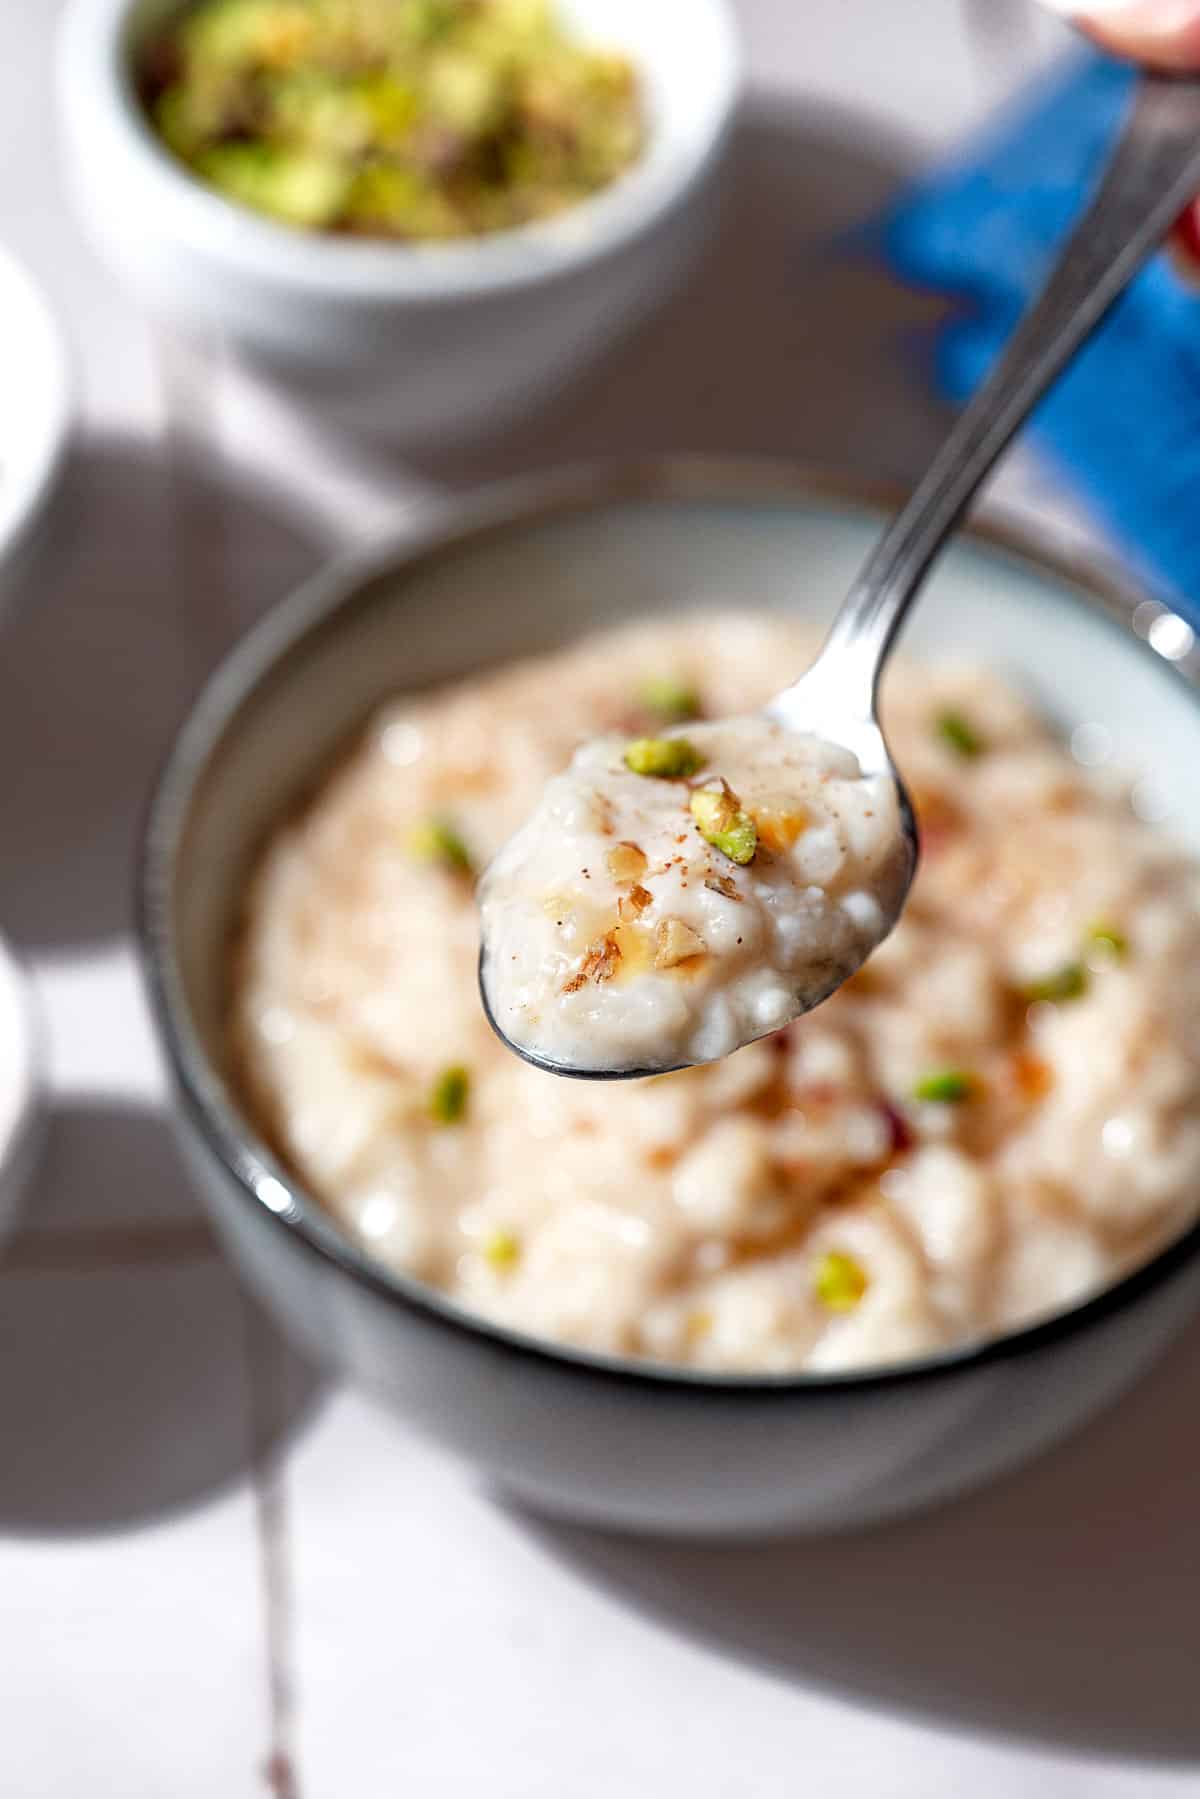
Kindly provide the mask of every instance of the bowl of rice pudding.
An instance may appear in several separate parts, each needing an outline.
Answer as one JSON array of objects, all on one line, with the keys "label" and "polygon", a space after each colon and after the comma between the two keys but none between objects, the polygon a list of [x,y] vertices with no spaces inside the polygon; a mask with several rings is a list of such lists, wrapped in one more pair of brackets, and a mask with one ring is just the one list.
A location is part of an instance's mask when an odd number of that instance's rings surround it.
[{"label": "bowl of rice pudding", "polygon": [[[183,1143],[230,1255],[303,1346],[367,1387],[502,1487],[549,1511],[622,1527],[690,1533],[832,1528],[901,1512],[970,1487],[1049,1445],[1127,1387],[1194,1313],[1200,1287],[1200,806],[1190,778],[1200,724],[1197,657],[1187,625],[1102,569],[1067,563],[1011,533],[969,533],[942,561],[884,687],[884,725],[918,812],[923,856],[903,919],[842,990],[805,1018],[708,1064],[635,1082],[566,1082],[511,1055],[488,1028],[477,988],[477,880],[584,740],[654,743],[754,709],[803,667],[891,497],[791,470],[682,462],[538,478],[490,494],[421,539],[335,565],[268,617],[214,675],[180,734],[150,813],[142,874],[140,930],[153,1007],[177,1086]],[[593,902],[572,892],[580,924],[561,986],[617,988],[667,941],[703,980],[706,931],[732,930],[751,906],[707,867],[712,844],[680,827],[682,864],[648,906],[644,845],[613,831]],[[810,825],[764,803],[754,825],[767,862]],[[677,940],[668,903],[682,881],[718,883]]]}]

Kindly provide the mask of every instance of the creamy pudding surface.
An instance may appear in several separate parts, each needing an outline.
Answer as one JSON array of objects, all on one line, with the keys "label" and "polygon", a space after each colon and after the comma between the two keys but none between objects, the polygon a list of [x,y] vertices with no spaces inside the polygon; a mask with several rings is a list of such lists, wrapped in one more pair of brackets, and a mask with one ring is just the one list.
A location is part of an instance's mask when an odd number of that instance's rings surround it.
[{"label": "creamy pudding surface", "polygon": [[[579,908],[578,963],[613,931],[652,964],[662,925],[676,917],[716,957],[736,917],[768,933],[769,901],[722,892],[758,877],[698,835],[690,800],[720,766],[719,731],[703,721],[751,715],[814,648],[805,628],[777,616],[706,615],[621,630],[382,709],[305,809],[278,829],[253,872],[232,965],[230,1028],[234,1076],[255,1119],[286,1162],[369,1254],[520,1330],[593,1349],[717,1370],[843,1370],[900,1362],[991,1335],[1075,1304],[1177,1234],[1200,1210],[1200,877],[1193,862],[1135,815],[1116,777],[1085,770],[999,679],[973,668],[895,666],[885,684],[884,722],[922,823],[922,864],[901,921],[855,976],[815,1012],[718,1062],[629,1083],[566,1081],[521,1062],[491,1032],[478,1001],[476,878],[534,811],[549,780],[568,806],[593,753],[621,761],[627,744],[685,738],[714,758],[686,777],[627,775],[636,826],[622,813],[596,834],[600,865],[568,863],[561,891]],[[871,837],[839,796],[833,846],[843,863],[810,883],[827,899],[872,892]],[[658,868],[659,790],[694,858],[716,868],[693,890],[676,868],[647,883],[635,857],[605,859],[628,843]],[[787,853],[798,842],[742,772],[727,784]],[[821,791],[856,785],[849,766],[819,772],[803,810],[812,831]],[[653,895],[627,920],[621,905],[638,885]],[[703,963],[679,985],[703,992]],[[616,973],[591,989],[621,993]]]},{"label": "creamy pudding surface", "polygon": [[581,747],[565,772],[549,782],[535,812],[490,865],[480,889],[487,997],[495,1020],[508,1040],[545,1060],[582,1070],[665,1069],[716,1059],[778,1028],[821,1000],[863,961],[891,926],[907,881],[908,853],[891,776],[864,776],[851,752],[758,715],[696,725],[655,737],[604,736]]}]

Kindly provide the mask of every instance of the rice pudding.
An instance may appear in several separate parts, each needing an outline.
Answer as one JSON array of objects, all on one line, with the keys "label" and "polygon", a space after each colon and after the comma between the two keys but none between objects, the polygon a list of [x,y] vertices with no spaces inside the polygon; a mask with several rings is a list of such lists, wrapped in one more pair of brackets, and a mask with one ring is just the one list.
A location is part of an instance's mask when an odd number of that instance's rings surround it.
[{"label": "rice pudding", "polygon": [[660,1070],[717,1059],[783,1025],[818,1003],[854,971],[890,929],[907,886],[911,857],[891,776],[864,774],[852,752],[759,714],[632,740],[614,736],[587,742],[548,785],[534,813],[491,863],[480,890],[484,982],[490,1011],[503,1035],[521,1050],[574,1072]]},{"label": "rice pudding", "polygon": [[1136,1264],[1195,1217],[1200,1201],[1200,877],[1190,859],[1134,815],[1117,780],[1089,773],[998,678],[972,668],[893,666],[885,681],[883,719],[922,824],[923,858],[901,921],[858,973],[813,1014],[719,1062],[631,1083],[564,1081],[521,1062],[494,1037],[478,1004],[476,879],[585,740],[699,733],[703,720],[753,713],[813,649],[805,629],[781,617],[710,614],[619,631],[383,708],[303,811],[279,825],[252,875],[231,970],[230,1056],[246,1105],[285,1161],[369,1254],[513,1328],[597,1350],[717,1370],[843,1370],[907,1361],[1065,1309]]}]

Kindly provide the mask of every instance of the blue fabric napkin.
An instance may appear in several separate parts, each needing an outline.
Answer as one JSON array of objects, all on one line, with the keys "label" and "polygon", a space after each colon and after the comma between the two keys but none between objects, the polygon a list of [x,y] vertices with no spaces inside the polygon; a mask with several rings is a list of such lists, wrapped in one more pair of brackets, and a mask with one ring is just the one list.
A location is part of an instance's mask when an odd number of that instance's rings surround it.
[{"label": "blue fabric napkin", "polygon": [[[959,401],[972,390],[1045,273],[1054,247],[1078,213],[1129,101],[1132,71],[1089,51],[1058,67],[972,146],[906,192],[881,224],[884,254],[903,279],[960,301],[935,344],[935,375],[943,391]],[[1142,579],[1200,624],[1200,297],[1161,255],[1143,271],[1029,425],[1036,447]]]}]

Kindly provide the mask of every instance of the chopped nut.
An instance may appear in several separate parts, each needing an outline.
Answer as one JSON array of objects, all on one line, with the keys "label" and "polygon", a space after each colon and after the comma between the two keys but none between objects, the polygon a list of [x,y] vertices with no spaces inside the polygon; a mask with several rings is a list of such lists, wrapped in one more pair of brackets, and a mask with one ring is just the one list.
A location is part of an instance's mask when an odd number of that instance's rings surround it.
[{"label": "chopped nut", "polygon": [[819,1300],[831,1311],[846,1312],[853,1310],[861,1301],[869,1285],[868,1276],[860,1263],[853,1257],[840,1251],[830,1251],[821,1257],[814,1274],[814,1287]]},{"label": "chopped nut", "polygon": [[913,1089],[913,1096],[919,1101],[944,1104],[958,1104],[971,1098],[978,1088],[977,1078],[965,1070],[947,1069],[929,1073],[916,1082]]},{"label": "chopped nut", "polygon": [[1093,949],[1114,960],[1121,960],[1128,952],[1128,942],[1126,937],[1116,926],[1103,922],[1098,922],[1091,925],[1086,934],[1088,943]]},{"label": "chopped nut", "polygon": [[743,898],[731,877],[721,874],[716,874],[705,879],[704,884],[709,890],[716,891],[732,901],[742,902]]},{"label": "chopped nut", "polygon": [[805,829],[808,822],[807,815],[801,810],[776,810],[764,807],[752,809],[752,815],[757,831],[759,843],[772,852],[781,853],[790,848]]},{"label": "chopped nut", "polygon": [[668,738],[644,738],[635,740],[628,745],[624,753],[625,765],[638,775],[672,779],[686,778],[694,774],[703,766],[704,758],[685,737]]},{"label": "chopped nut", "polygon": [[1067,1002],[1082,997],[1088,989],[1088,972],[1082,963],[1073,961],[1025,985],[1022,990],[1024,998],[1031,1002]]},{"label": "chopped nut", "polygon": [[625,917],[625,902],[621,901],[618,909],[623,915],[610,933],[618,953],[619,973],[622,979],[645,971],[652,963],[653,937],[649,928],[636,922],[636,915]]},{"label": "chopped nut", "polygon": [[513,1268],[520,1258],[521,1246],[519,1238],[510,1231],[500,1229],[493,1232],[483,1245],[483,1255],[490,1265],[499,1272],[505,1272]]},{"label": "chopped nut", "polygon": [[719,787],[704,787],[692,793],[690,801],[690,809],[701,836],[711,845],[739,865],[748,864],[754,857],[757,846],[757,833],[754,821],[741,807],[737,797],[723,780]]},{"label": "chopped nut", "polygon": [[609,874],[616,883],[637,882],[647,869],[647,858],[639,846],[627,840],[621,840],[606,853],[606,866]]},{"label": "chopped nut", "polygon": [[952,709],[948,709],[939,714],[935,720],[936,734],[953,750],[964,759],[974,759],[984,751],[985,744],[968,718],[962,713]]},{"label": "chopped nut", "polygon": [[434,1082],[430,1095],[429,1106],[431,1115],[438,1124],[448,1125],[460,1122],[465,1114],[469,1097],[470,1077],[468,1069],[461,1065],[453,1065],[442,1071]]},{"label": "chopped nut", "polygon": [[700,698],[695,687],[686,681],[672,676],[648,677],[637,689],[638,703],[647,711],[655,714],[666,722],[678,723],[699,717],[701,712]]},{"label": "chopped nut", "polygon": [[661,921],[655,933],[654,964],[656,968],[668,968],[705,953],[706,946],[702,938],[681,919],[671,917]]},{"label": "chopped nut", "polygon": [[408,838],[409,853],[418,861],[439,865],[452,872],[467,875],[473,873],[473,862],[470,852],[455,827],[443,818],[432,817],[412,828]]},{"label": "chopped nut", "polygon": [[621,959],[621,950],[614,936],[610,933],[588,947],[579,968],[562,989],[564,995],[578,991],[590,980],[599,983],[612,978]]},{"label": "chopped nut", "polygon": [[653,897],[649,890],[639,884],[635,884],[627,895],[623,895],[618,901],[618,912],[622,919],[637,917],[653,903]]}]

